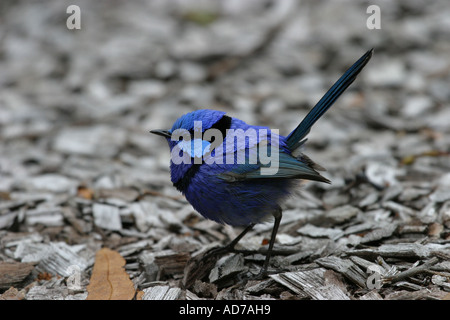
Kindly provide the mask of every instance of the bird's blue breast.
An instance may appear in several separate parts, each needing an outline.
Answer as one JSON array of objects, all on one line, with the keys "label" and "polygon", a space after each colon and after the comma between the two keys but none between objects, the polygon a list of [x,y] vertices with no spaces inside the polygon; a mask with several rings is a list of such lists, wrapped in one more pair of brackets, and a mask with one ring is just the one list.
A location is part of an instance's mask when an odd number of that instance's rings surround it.
[{"label": "bird's blue breast", "polygon": [[186,198],[197,211],[205,217],[220,223],[236,226],[244,226],[261,221],[279,208],[280,202],[290,195],[290,191],[295,184],[294,180],[267,179],[258,181],[252,180],[232,182],[233,183],[225,182],[219,178],[213,173],[223,171],[223,168],[208,168],[204,166],[200,166],[196,174],[191,178],[191,182],[186,188],[184,193]]},{"label": "bird's blue breast", "polygon": [[[247,225],[261,220],[267,215],[277,210],[280,202],[287,196],[294,182],[286,180],[276,180],[267,179],[256,181],[227,182],[220,178],[220,174],[236,169],[245,164],[239,163],[238,153],[240,147],[248,154],[249,150],[258,150],[254,148],[261,140],[261,136],[257,135],[256,140],[248,139],[239,142],[239,136],[232,145],[225,139],[222,146],[224,151],[221,155],[223,161],[214,161],[208,164],[204,162],[200,164],[193,163],[183,164],[176,164],[171,161],[171,176],[174,186],[183,193],[194,208],[206,218],[222,223],[233,225]],[[264,132],[264,139],[271,141],[272,134],[269,128],[249,125],[238,119],[232,118],[229,129],[252,130]],[[209,146],[209,142],[205,141],[200,145],[197,140],[198,149],[190,148],[190,155],[204,155]],[[288,152],[284,136],[277,136],[277,142],[282,152]],[[188,146],[193,147],[193,141],[183,143],[187,150]],[[231,163],[227,158],[230,154],[234,155]],[[216,156],[213,151],[212,156]]]}]

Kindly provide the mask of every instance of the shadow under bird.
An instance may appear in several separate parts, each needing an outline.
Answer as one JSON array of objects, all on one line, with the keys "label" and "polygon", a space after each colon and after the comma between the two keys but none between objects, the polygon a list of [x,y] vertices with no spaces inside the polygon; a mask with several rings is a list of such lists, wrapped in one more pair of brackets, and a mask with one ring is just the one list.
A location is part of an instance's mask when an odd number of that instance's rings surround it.
[{"label": "shadow under bird", "polygon": [[[317,172],[323,169],[302,153],[302,147],[306,141],[306,137],[314,123],[325,113],[356,78],[372,56],[373,49],[367,52],[349,68],[329,90],[291,133],[285,137],[266,127],[252,126],[239,119],[227,116],[225,112],[213,110],[197,110],[184,115],[177,119],[170,130],[153,130],[149,132],[165,137],[171,150],[170,172],[173,185],[182,192],[193,207],[203,216],[219,223],[245,227],[242,232],[221,251],[232,251],[239,240],[257,224],[273,217],[274,223],[265,260],[258,277],[266,276],[276,236],[282,216],[281,204],[298,186],[299,179],[313,180],[328,183],[330,182]],[[277,159],[269,164],[267,160],[269,154],[269,159]],[[263,172],[272,167],[276,170]],[[256,135],[248,134],[252,130]]]}]

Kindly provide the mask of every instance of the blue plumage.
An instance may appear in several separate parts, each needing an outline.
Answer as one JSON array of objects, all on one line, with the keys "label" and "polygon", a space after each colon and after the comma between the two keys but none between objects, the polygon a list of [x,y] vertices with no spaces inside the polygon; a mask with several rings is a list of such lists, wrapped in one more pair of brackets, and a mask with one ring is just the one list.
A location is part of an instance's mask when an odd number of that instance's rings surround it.
[{"label": "blue plumage", "polygon": [[301,147],[312,126],[331,106],[355,79],[358,74],[371,58],[371,49],[350,67],[328,91],[297,127],[286,137],[282,136],[266,127],[252,126],[238,119],[227,116],[225,112],[212,110],[199,110],[191,112],[177,119],[170,130],[154,130],[150,132],[166,137],[172,154],[170,167],[172,183],[186,198],[198,212],[208,219],[235,226],[246,226],[244,232],[227,247],[232,250],[239,239],[257,223],[263,221],[268,217],[275,216],[275,222],[266,259],[261,273],[266,273],[271,252],[281,217],[280,205],[294,190],[299,178],[324,182],[330,182],[319,174],[320,167],[305,155],[301,153]]}]

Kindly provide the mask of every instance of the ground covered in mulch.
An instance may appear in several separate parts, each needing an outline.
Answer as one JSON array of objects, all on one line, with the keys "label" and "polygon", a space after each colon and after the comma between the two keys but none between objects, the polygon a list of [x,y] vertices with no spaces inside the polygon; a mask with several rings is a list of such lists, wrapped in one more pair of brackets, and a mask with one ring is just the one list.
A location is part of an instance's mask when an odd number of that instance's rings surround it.
[{"label": "ground covered in mulch", "polygon": [[[446,0],[381,2],[381,29],[368,29],[367,3],[346,1],[123,1],[48,1],[2,1],[0,8],[0,195],[0,299],[86,299],[99,249],[106,247],[123,257],[125,270],[140,299],[449,299],[450,283],[450,8]],[[228,243],[242,230],[216,224],[201,217],[170,183],[168,149],[162,138],[149,134],[150,129],[170,128],[174,120],[184,113],[200,108],[220,109],[251,124],[266,125],[288,135],[345,69],[371,47],[375,55],[352,86],[314,127],[309,136],[306,153],[325,168],[330,185],[305,181],[298,195],[286,201],[268,278],[248,281],[262,266],[272,223],[259,224],[238,244],[241,252],[228,254],[211,263],[195,264],[195,259],[211,248]],[[73,3],[81,8],[81,30],[68,30],[66,8]]]}]

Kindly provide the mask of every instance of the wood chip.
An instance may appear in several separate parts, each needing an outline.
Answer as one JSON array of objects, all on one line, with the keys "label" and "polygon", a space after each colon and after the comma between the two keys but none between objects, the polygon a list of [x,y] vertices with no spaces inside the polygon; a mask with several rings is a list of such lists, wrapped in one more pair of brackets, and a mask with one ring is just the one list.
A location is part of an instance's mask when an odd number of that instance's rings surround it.
[{"label": "wood chip", "polygon": [[331,256],[327,257],[321,258],[316,261],[319,265],[333,270],[340,273],[363,289],[366,287],[366,276],[365,272],[360,269],[357,265],[350,260],[345,260],[335,256]]},{"label": "wood chip", "polygon": [[331,222],[335,224],[339,224],[349,220],[361,213],[361,210],[353,206],[349,205],[345,205],[343,206],[337,207],[329,211],[325,214],[325,218]]},{"label": "wood chip", "polygon": [[431,289],[425,288],[420,289],[422,290],[413,291],[405,290],[401,290],[389,293],[385,296],[385,300],[421,300],[425,299],[429,300],[433,299],[438,300],[442,300],[449,294],[436,288]]},{"label": "wood chip", "polygon": [[340,286],[333,284],[327,284],[324,277],[326,269],[322,268],[316,268],[311,270],[293,272],[279,273],[281,274],[270,275],[271,278],[295,292],[297,294],[301,295],[305,294],[314,300],[348,300],[350,299]]},{"label": "wood chip", "polygon": [[10,288],[0,295],[0,300],[22,300],[26,297],[25,296],[24,290],[19,290],[13,287],[10,287]]},{"label": "wood chip", "polygon": [[208,279],[213,283],[222,284],[232,278],[237,274],[243,271],[248,270],[248,267],[244,266],[244,258],[242,254],[234,254],[230,256],[226,256],[222,258],[218,261],[216,266],[212,269]]},{"label": "wood chip", "polygon": [[194,284],[196,280],[200,280],[207,276],[215,265],[217,261],[220,257],[220,255],[212,255],[207,259],[203,258],[209,255],[207,254],[217,246],[213,244],[203,249],[198,252],[193,254],[192,258],[188,261],[184,270],[184,275],[182,283],[185,288],[190,288]]},{"label": "wood chip", "polygon": [[186,252],[176,252],[172,250],[166,250],[156,253],[155,254],[155,262],[159,267],[162,272],[167,275],[182,274],[187,263],[190,258],[190,254]]},{"label": "wood chip", "polygon": [[392,277],[385,279],[387,281],[391,281],[389,282],[394,283],[416,275],[417,274],[426,270],[430,270],[428,269],[439,261],[439,259],[435,257],[433,257],[427,261],[423,264],[419,266],[414,267],[407,270],[399,273]]},{"label": "wood chip", "polygon": [[92,210],[93,210],[94,222],[96,226],[104,229],[113,230],[120,230],[122,227],[122,223],[121,221],[119,208],[114,206],[97,203],[94,203]]},{"label": "wood chip", "polygon": [[[13,256],[17,259],[21,259],[22,262],[40,262],[35,266],[36,272],[47,272],[53,275],[59,275],[65,277],[70,276],[72,272],[70,271],[74,266],[81,271],[85,270],[87,268],[88,264],[87,260],[79,255],[78,255],[77,250],[81,246],[70,246],[63,242],[52,242],[48,244],[28,242],[20,242]],[[82,244],[81,247],[85,247]]]},{"label": "wood chip", "polygon": [[372,290],[367,293],[359,298],[359,300],[383,300],[383,298],[376,290]]},{"label": "wood chip", "polygon": [[168,286],[155,286],[153,287],[147,288],[143,290],[144,292],[143,297],[142,295],[142,300],[176,300],[180,298],[182,292],[180,288],[171,288]]},{"label": "wood chip", "polygon": [[346,253],[353,255],[357,255],[363,257],[373,257],[380,256],[384,257],[405,258],[428,258],[433,252],[442,251],[444,252],[450,250],[450,244],[436,244],[430,243],[425,245],[417,243],[401,243],[397,244],[383,244],[377,248],[371,249],[360,249],[350,250]]},{"label": "wood chip", "polygon": [[45,286],[40,286],[36,285],[38,286],[33,286],[27,293],[25,297],[27,301],[28,300],[63,300],[65,296],[69,295],[68,294],[68,291],[66,287],[62,286],[58,286],[54,288],[48,288]]},{"label": "wood chip", "polygon": [[397,227],[398,226],[394,223],[390,223],[392,224],[387,224],[385,225],[381,228],[377,228],[364,235],[360,242],[361,243],[368,243],[381,240],[382,239],[390,237],[396,231]]},{"label": "wood chip", "polygon": [[18,215],[18,212],[8,212],[10,213],[2,214],[0,216],[0,230],[5,229],[9,229],[7,228],[11,227]]},{"label": "wood chip", "polygon": [[303,235],[316,238],[317,237],[319,238],[324,237],[329,238],[334,240],[340,238],[344,233],[343,231],[339,229],[329,228],[318,227],[311,224],[308,224],[304,226],[297,230],[297,232]]},{"label": "wood chip", "polygon": [[0,289],[7,289],[17,285],[25,279],[31,272],[34,268],[34,263],[24,263],[10,262],[0,261]]}]

